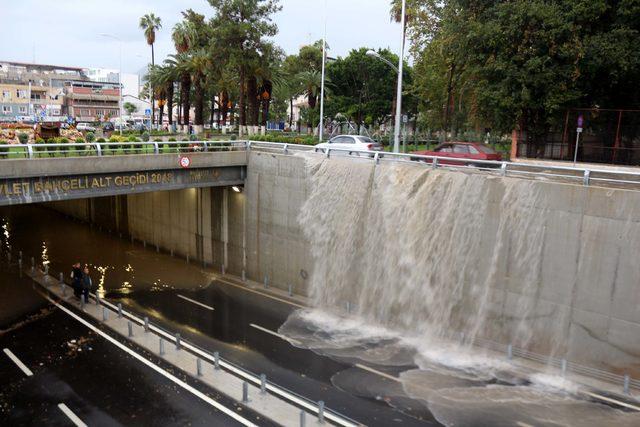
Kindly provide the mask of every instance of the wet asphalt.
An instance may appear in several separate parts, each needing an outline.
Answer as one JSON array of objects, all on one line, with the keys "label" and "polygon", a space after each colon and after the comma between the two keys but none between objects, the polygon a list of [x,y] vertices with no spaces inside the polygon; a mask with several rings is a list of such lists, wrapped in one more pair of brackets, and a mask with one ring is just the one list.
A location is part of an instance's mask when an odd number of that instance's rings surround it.
[{"label": "wet asphalt", "polygon": [[[0,216],[9,226],[10,236],[0,240],[0,245],[12,245],[12,251],[23,250],[25,261],[34,254],[38,263],[47,258],[52,271],[65,271],[77,257],[94,265],[111,266],[112,271],[106,274],[103,286],[106,297],[143,316],[147,316],[157,325],[176,332],[209,352],[218,351],[227,360],[257,374],[264,373],[273,382],[313,401],[324,400],[330,408],[366,425],[439,425],[420,401],[385,394],[384,390],[397,390],[397,384],[366,371],[358,372],[362,383],[344,391],[332,384],[332,376],[354,369],[351,364],[294,347],[288,342],[250,326],[254,324],[275,332],[295,307],[209,279],[211,275],[192,265],[187,265],[153,250],[73,220],[37,205],[0,210]],[[99,396],[106,388],[92,389],[97,374],[123,372],[113,378],[107,374],[105,380],[114,384],[111,392],[91,402],[76,398],[78,413],[91,416],[95,425],[146,424],[162,419],[162,425],[196,425],[204,419],[215,425],[226,425],[229,421],[191,397],[163,383],[164,379],[144,372],[146,368],[102,340],[92,337],[92,350],[85,351],[71,363],[62,361],[54,373],[40,384],[16,385],[18,391],[1,395],[8,406],[15,404],[9,413],[18,424],[28,416],[36,420],[42,414],[58,414],[55,399],[43,392],[31,394],[32,399],[23,400],[21,386],[43,391],[42,385],[59,377],[63,384],[85,384],[78,389],[77,396]],[[62,349],[72,339],[78,340],[82,328],[55,312],[0,336],[0,344],[4,339],[24,346],[25,358],[37,364],[45,357],[42,351],[50,345]],[[14,301],[28,301],[21,310],[12,310],[6,319],[19,320],[47,305],[25,287],[1,286],[7,280],[0,280],[0,292]],[[168,399],[167,409],[176,416],[154,418],[148,409]],[[177,296],[183,296],[213,307],[212,312]],[[139,395],[129,386],[137,380],[144,384]],[[392,375],[408,367],[398,367],[396,371],[373,366]],[[123,288],[122,282],[131,279],[134,285]],[[189,418],[191,404],[197,417]],[[147,418],[127,419],[137,413]],[[132,265],[136,276],[126,272]],[[371,389],[383,390],[380,394],[372,393]],[[59,325],[45,333],[49,325]],[[134,403],[123,405],[118,399]],[[377,387],[362,387],[367,382]],[[56,423],[45,418],[45,424]],[[73,369],[82,364],[86,369]],[[107,355],[96,359],[95,354]],[[4,378],[4,368],[0,380]]]}]

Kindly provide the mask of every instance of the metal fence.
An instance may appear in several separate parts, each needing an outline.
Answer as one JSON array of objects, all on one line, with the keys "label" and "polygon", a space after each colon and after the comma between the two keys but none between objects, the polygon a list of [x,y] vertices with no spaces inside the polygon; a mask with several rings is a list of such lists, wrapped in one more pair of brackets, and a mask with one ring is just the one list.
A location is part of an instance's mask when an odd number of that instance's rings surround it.
[{"label": "metal fence", "polygon": [[29,159],[63,157],[107,156],[128,155],[150,155],[226,151],[245,151],[258,150],[284,154],[298,152],[319,152],[329,158],[337,155],[369,160],[377,163],[390,161],[417,164],[435,169],[474,170],[501,176],[522,177],[532,179],[551,179],[562,182],[582,184],[586,186],[595,185],[622,187],[627,189],[640,190],[640,172],[600,168],[576,167],[560,165],[544,165],[522,162],[474,160],[469,159],[422,155],[333,148],[322,149],[312,145],[306,145],[253,141],[182,141],[180,142],[145,142],[117,143],[113,142],[78,144],[73,143],[59,144],[24,144],[0,145],[0,162],[4,159]]},{"label": "metal fence", "polygon": [[[517,156],[521,158],[573,161],[576,154],[576,140],[577,142],[577,162],[600,163],[619,165],[640,166],[640,110],[571,109],[565,112],[561,125],[553,129],[545,136],[543,142],[536,142],[525,132],[517,132],[515,142],[517,146]],[[581,115],[583,120],[583,130],[578,141],[577,135],[578,119]]]}]

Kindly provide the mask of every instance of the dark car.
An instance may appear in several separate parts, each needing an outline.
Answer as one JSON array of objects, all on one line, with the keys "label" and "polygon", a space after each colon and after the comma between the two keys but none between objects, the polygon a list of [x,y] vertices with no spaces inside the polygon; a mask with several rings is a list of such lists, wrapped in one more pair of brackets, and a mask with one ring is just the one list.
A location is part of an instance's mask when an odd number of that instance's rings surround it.
[{"label": "dark car", "polygon": [[[415,151],[410,154],[441,157],[437,160],[439,164],[463,166],[466,165],[473,165],[475,160],[498,161],[502,161],[502,155],[489,146],[481,143],[467,142],[447,142],[439,145],[433,150]],[[416,160],[432,163],[431,159],[412,158]],[[442,159],[443,158],[460,159],[459,161]]]},{"label": "dark car", "polygon": [[102,128],[104,132],[113,132],[115,129],[114,124],[111,122],[105,122],[104,124],[103,122]]}]

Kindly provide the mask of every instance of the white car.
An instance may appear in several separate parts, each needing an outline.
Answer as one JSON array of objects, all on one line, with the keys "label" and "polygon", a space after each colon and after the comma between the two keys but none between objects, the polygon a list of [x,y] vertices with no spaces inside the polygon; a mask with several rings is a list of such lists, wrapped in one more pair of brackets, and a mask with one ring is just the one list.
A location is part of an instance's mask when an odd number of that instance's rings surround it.
[{"label": "white car", "polygon": [[330,139],[328,142],[315,145],[315,151],[326,152],[326,148],[346,150],[344,151],[336,151],[335,154],[350,155],[356,155],[365,154],[359,152],[364,151],[368,151],[374,153],[383,151],[383,146],[367,136],[353,135],[339,135]]},{"label": "white car", "polygon": [[76,126],[76,130],[78,131],[91,132],[95,132],[97,128],[87,123],[78,123]]}]

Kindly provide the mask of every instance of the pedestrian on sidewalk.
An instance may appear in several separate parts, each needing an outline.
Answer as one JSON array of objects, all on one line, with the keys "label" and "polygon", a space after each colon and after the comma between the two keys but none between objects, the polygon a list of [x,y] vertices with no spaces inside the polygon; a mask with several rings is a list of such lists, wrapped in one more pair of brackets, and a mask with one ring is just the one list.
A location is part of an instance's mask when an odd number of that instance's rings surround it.
[{"label": "pedestrian on sidewalk", "polygon": [[88,266],[85,266],[84,269],[82,277],[82,294],[84,297],[85,304],[89,301],[89,293],[92,287],[92,280],[89,274],[89,270]]},{"label": "pedestrian on sidewalk", "polygon": [[82,284],[83,274],[80,262],[76,262],[72,267],[71,277],[72,281],[72,285],[74,292],[74,296],[79,299],[82,293]]}]

